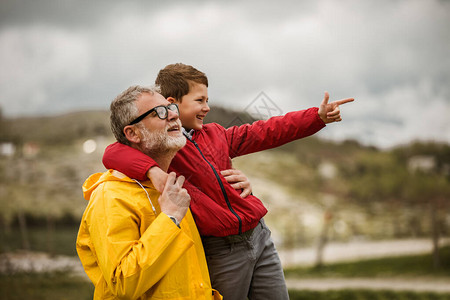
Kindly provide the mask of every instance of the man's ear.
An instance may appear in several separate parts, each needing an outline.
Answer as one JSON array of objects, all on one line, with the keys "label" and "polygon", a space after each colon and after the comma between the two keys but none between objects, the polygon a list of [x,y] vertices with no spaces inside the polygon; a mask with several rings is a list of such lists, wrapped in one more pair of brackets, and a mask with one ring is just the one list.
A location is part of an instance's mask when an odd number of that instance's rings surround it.
[{"label": "man's ear", "polygon": [[132,143],[140,143],[141,140],[140,133],[137,127],[133,125],[128,125],[124,127],[123,131],[126,138]]},{"label": "man's ear", "polygon": [[179,101],[173,97],[167,97],[169,98],[165,98],[171,103],[177,103],[177,104],[181,102]]}]

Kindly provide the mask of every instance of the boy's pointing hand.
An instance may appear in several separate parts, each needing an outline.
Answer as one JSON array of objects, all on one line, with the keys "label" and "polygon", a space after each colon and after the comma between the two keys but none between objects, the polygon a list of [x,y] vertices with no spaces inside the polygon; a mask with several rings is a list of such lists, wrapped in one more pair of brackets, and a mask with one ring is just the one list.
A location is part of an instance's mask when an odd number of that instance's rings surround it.
[{"label": "boy's pointing hand", "polygon": [[354,98],[348,98],[328,103],[329,99],[329,93],[325,91],[325,95],[323,100],[319,107],[318,114],[325,124],[331,123],[334,122],[338,122],[342,120],[340,113],[340,110],[339,105],[354,101]]}]

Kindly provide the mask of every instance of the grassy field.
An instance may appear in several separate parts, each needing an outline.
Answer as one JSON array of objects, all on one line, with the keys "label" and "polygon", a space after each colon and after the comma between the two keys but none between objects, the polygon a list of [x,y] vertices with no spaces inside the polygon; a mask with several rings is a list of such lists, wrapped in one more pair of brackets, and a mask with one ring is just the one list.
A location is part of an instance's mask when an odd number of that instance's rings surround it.
[{"label": "grassy field", "polygon": [[[421,277],[440,278],[450,278],[450,247],[443,247],[441,251],[441,268],[437,270],[433,268],[431,255],[421,255],[364,260],[356,262],[338,263],[326,265],[319,269],[312,267],[286,268],[285,273],[287,278],[338,278],[406,278]],[[26,274],[0,275],[0,300],[31,299],[61,299],[65,300],[80,299],[92,299],[93,293],[93,287],[91,283],[65,273],[49,273],[45,274],[27,273]],[[319,291],[303,290],[289,290],[291,300],[303,299],[328,300],[340,299],[347,300],[378,300],[410,300],[421,300],[434,299],[439,300],[450,299],[450,294],[442,294],[438,293],[377,290],[348,289]],[[75,245],[77,226],[59,227],[50,238],[45,228],[35,227],[29,229],[28,235],[31,251],[46,252],[50,249],[56,254],[71,256],[76,256]],[[20,233],[16,228],[7,234],[0,232],[0,252],[16,251],[21,248]]]},{"label": "grassy field", "polygon": [[[445,247],[441,249],[441,268],[437,269],[433,269],[432,259],[431,255],[421,255],[363,260],[358,262],[338,263],[327,265],[320,268],[309,267],[303,268],[289,268],[284,271],[287,278],[389,278],[403,278],[428,277],[432,280],[435,278],[445,278],[450,277],[450,247]],[[341,290],[319,291],[309,291],[289,290],[291,300],[342,300],[407,300],[450,299],[450,294],[440,293],[378,290],[345,289]]]},{"label": "grassy field", "polygon": [[[330,264],[320,269],[314,268],[290,268],[285,270],[287,278],[299,277],[304,278],[312,277],[329,278],[355,278],[359,277],[372,278],[409,278],[419,276],[428,276],[432,279],[444,278],[450,277],[450,247],[441,248],[443,266],[440,270],[433,270],[430,255],[423,255],[364,260],[359,262]],[[80,299],[92,299],[93,291],[92,284],[84,280],[65,273],[57,273],[39,274],[26,274],[0,275],[0,300],[31,299],[61,299],[65,300]],[[382,290],[350,289],[343,289],[339,290],[320,291],[304,290],[289,290],[290,299],[295,300],[376,300],[441,300],[450,299],[450,294],[431,292],[417,292]]]},{"label": "grassy field", "polygon": [[351,278],[360,277],[370,278],[381,277],[385,278],[392,277],[421,277],[425,276],[442,277],[450,277],[450,247],[444,247],[440,249],[441,259],[441,266],[438,270],[433,268],[432,258],[430,254],[398,257],[392,257],[364,260],[356,262],[338,263],[327,265],[320,268],[311,267],[287,268],[285,271],[286,277],[334,277],[332,278],[341,277]]},{"label": "grassy field", "polygon": [[434,293],[419,293],[407,292],[385,291],[357,290],[340,290],[338,291],[328,291],[324,292],[312,291],[289,291],[290,299],[293,300],[446,300],[450,299],[450,295]]},{"label": "grassy field", "polygon": [[[93,295],[93,287],[90,283],[76,277],[70,276],[68,274],[55,273],[51,274],[19,274],[6,276],[0,274],[0,300],[16,300],[23,299],[46,300],[52,299],[65,300],[85,300],[92,299]],[[289,290],[290,300],[443,300],[450,299],[450,294],[402,292],[393,291],[353,290],[346,289],[344,290],[322,291],[305,291]]]},{"label": "grassy field", "polygon": [[[27,234],[30,248],[29,251],[40,252],[46,252],[58,255],[76,256],[77,255],[75,247],[76,239],[78,231],[78,226],[63,226],[55,230],[51,236],[49,234],[45,227],[29,227]],[[5,252],[12,252],[23,248],[21,239],[20,238],[21,234],[18,228],[12,228],[11,232],[5,233],[4,231],[0,231],[0,253]]]},{"label": "grassy field", "polygon": [[7,300],[31,299],[36,300],[85,300],[92,299],[94,290],[93,285],[80,278],[71,276],[63,273],[39,274],[33,273],[29,274],[0,275],[0,300]]}]

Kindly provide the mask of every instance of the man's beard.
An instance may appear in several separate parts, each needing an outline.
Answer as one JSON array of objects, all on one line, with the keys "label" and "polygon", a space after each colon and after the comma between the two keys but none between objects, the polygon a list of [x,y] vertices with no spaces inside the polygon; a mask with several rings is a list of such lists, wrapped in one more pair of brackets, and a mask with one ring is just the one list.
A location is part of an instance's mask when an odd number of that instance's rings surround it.
[{"label": "man's beard", "polygon": [[[186,138],[182,135],[175,137],[170,136],[167,129],[174,125],[173,122],[165,127],[162,131],[152,131],[148,130],[145,126],[141,126],[142,139],[140,145],[141,151],[146,154],[150,156],[159,156],[173,153],[181,149],[186,143]],[[181,125],[179,122],[179,127],[181,130]]]}]

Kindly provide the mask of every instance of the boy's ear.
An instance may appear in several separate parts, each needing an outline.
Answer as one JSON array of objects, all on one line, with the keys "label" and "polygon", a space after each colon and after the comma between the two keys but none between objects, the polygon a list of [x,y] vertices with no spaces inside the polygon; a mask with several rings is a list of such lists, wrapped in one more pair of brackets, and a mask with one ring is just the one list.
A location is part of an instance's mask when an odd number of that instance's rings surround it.
[{"label": "boy's ear", "polygon": [[132,125],[128,125],[124,127],[123,131],[126,138],[132,143],[140,143],[141,139],[139,132],[139,131],[136,126]]},{"label": "boy's ear", "polygon": [[171,103],[178,103],[181,101],[179,101],[173,97],[167,97],[169,98],[165,98]]}]

